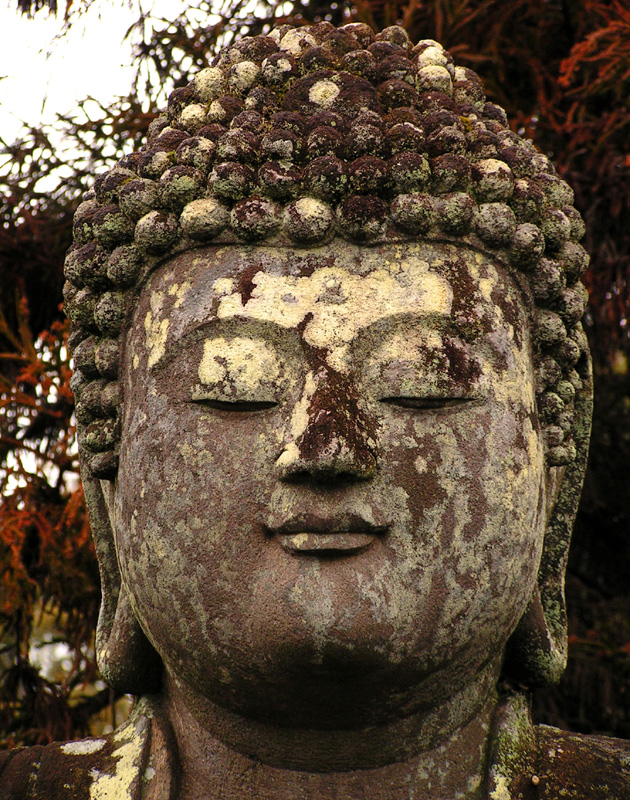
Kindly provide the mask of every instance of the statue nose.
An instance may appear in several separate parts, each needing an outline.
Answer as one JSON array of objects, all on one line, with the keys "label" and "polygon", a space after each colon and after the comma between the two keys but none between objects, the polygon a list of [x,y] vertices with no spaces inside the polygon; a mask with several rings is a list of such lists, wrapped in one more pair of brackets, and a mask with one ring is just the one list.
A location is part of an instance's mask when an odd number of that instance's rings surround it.
[{"label": "statue nose", "polygon": [[338,393],[332,392],[329,386],[320,391],[316,391],[310,401],[307,424],[296,440],[288,445],[278,459],[282,480],[289,482],[312,481],[331,484],[368,480],[374,476],[377,466],[376,456],[369,440],[374,440],[366,415],[360,410],[356,401],[356,393],[348,389]]}]

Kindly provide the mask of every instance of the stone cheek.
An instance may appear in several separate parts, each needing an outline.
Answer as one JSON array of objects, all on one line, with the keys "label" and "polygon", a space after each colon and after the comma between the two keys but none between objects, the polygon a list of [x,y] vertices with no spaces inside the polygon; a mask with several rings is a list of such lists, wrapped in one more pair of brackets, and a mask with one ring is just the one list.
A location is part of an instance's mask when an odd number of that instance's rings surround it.
[{"label": "stone cheek", "polygon": [[[449,696],[486,667],[488,653],[496,653],[492,669],[498,668],[503,645],[521,615],[534,583],[542,543],[544,458],[535,410],[534,383],[526,318],[516,287],[484,257],[450,247],[418,244],[369,248],[340,244],[301,254],[279,249],[211,248],[182,255],[157,272],[142,295],[125,354],[125,420],[115,525],[123,579],[132,587],[138,617],[171,672],[203,695],[242,713],[303,724],[317,704],[329,725],[356,714],[356,721],[369,725],[420,705]],[[367,546],[350,557],[314,558],[303,549],[325,530],[360,532]],[[340,695],[339,670],[366,676]],[[449,279],[455,262],[466,280]],[[312,536],[296,543],[289,536],[302,533]]]}]

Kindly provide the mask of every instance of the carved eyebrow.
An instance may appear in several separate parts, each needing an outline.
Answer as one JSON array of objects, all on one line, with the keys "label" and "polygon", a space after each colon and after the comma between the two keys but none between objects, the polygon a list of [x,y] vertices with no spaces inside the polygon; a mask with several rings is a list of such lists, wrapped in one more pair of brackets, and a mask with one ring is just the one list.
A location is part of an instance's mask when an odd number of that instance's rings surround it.
[{"label": "carved eyebrow", "polygon": [[217,318],[190,326],[179,335],[167,341],[164,352],[156,362],[149,368],[149,372],[158,372],[170,364],[188,344],[195,344],[208,338],[217,337],[227,334],[239,335],[239,328],[247,322],[247,330],[249,338],[257,338],[268,342],[281,340],[286,341],[287,337],[295,338],[300,335],[294,330],[280,325],[272,321],[255,319],[244,316],[236,315],[225,318]]},{"label": "carved eyebrow", "polygon": [[460,339],[465,342],[472,342],[480,338],[483,332],[481,324],[470,321],[462,322],[449,315],[436,313],[422,314],[406,311],[382,317],[370,323],[358,331],[357,338],[359,344],[365,340],[376,339],[381,340],[386,335],[411,324],[417,329],[425,329],[433,333],[444,334]]},{"label": "carved eyebrow", "polygon": [[[167,341],[164,352],[156,362],[149,368],[151,372],[157,372],[172,362],[175,358],[188,343],[195,343],[211,336],[219,336],[228,333],[239,335],[239,328],[246,324],[249,336],[276,342],[291,339],[297,342],[302,338],[301,327],[285,326],[273,321],[242,315],[234,315],[223,318],[217,318],[190,326],[179,335]],[[375,345],[386,336],[400,328],[411,324],[416,328],[425,328],[435,333],[453,336],[467,342],[473,341],[481,336],[481,326],[470,323],[463,324],[449,315],[435,313],[419,314],[412,311],[405,311],[382,316],[358,330],[353,342],[357,346],[372,340]]]}]

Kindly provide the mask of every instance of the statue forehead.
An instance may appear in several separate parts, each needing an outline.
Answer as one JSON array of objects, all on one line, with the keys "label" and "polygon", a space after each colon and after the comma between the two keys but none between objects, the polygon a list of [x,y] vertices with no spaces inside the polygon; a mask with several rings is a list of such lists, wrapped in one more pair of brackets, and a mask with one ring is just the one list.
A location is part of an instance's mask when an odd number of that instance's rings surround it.
[{"label": "statue forehead", "polygon": [[135,368],[144,362],[150,370],[178,356],[190,335],[254,337],[273,343],[281,329],[298,332],[305,345],[326,351],[328,365],[345,374],[351,367],[353,344],[369,339],[373,348],[394,337],[401,349],[419,325],[429,336],[424,345],[441,348],[448,337],[469,343],[500,331],[504,339],[518,349],[529,344],[527,311],[520,299],[520,291],[506,272],[480,252],[432,243],[408,243],[367,248],[342,242],[314,250],[239,247],[207,248],[183,253],[163,265],[146,284],[132,322],[128,354]]},{"label": "statue forehead", "polygon": [[494,306],[510,309],[508,314],[499,313],[520,329],[526,324],[526,317],[516,310],[520,291],[506,271],[480,252],[456,246],[422,242],[394,244],[378,247],[362,247],[341,241],[313,250],[293,248],[230,246],[205,248],[184,252],[162,265],[144,287],[138,311],[141,325],[150,317],[152,324],[169,318],[170,335],[181,335],[180,328],[217,319],[240,317],[271,322],[283,327],[295,327],[302,323],[306,316],[335,319],[338,325],[343,318],[353,318],[359,329],[396,313],[450,319],[463,326],[476,317],[483,319],[498,315]]}]

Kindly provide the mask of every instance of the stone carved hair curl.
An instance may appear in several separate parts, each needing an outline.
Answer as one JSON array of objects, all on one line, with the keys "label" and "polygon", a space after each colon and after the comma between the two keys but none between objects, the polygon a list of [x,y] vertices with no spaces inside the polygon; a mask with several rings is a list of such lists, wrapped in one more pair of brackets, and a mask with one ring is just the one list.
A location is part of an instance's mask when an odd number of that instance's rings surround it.
[{"label": "stone carved hair curl", "polygon": [[73,325],[71,344],[76,369],[73,379],[80,446],[93,477],[110,479],[116,475],[120,432],[119,353],[125,320],[138,288],[155,265],[172,254],[203,245],[231,243],[313,247],[337,237],[364,244],[422,240],[459,243],[477,249],[525,277],[535,304],[534,336],[538,403],[549,466],[570,465],[576,458],[574,401],[588,379],[588,347],[580,321],[588,298],[579,280],[589,261],[579,242],[585,230],[568,185],[557,177],[549,159],[509,129],[504,111],[486,100],[477,74],[455,65],[449,53],[431,39],[412,45],[402,27],[391,27],[376,35],[363,23],[337,27],[322,23],[309,27],[280,26],[267,36],[246,37],[225,50],[187,86],[171,93],[167,114],[151,124],[147,144],[100,177],[75,214],[74,243],[66,259],[65,305]]}]

